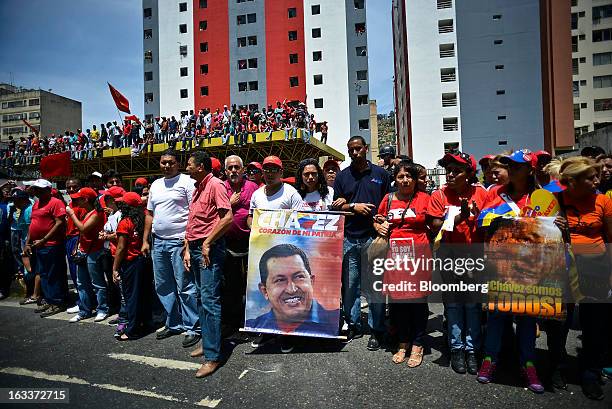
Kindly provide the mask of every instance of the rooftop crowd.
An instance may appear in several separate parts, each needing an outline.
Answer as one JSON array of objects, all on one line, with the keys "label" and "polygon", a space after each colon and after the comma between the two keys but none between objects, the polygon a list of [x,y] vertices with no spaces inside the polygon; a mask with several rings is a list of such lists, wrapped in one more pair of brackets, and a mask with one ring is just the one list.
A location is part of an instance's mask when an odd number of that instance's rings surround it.
[{"label": "rooftop crowd", "polygon": [[66,151],[70,152],[72,160],[81,160],[101,157],[104,150],[118,148],[130,148],[133,157],[152,149],[155,143],[166,143],[174,149],[178,142],[182,142],[182,150],[189,150],[209,144],[216,138],[220,138],[222,144],[230,144],[230,136],[234,136],[234,145],[246,145],[249,140],[255,142],[257,133],[267,133],[267,140],[271,140],[271,133],[279,130],[285,132],[285,140],[298,138],[298,128],[303,131],[303,138],[307,143],[316,132],[320,132],[322,142],[327,142],[327,123],[323,122],[317,126],[314,115],[309,113],[304,103],[290,103],[277,101],[275,106],[270,105],[260,111],[234,105],[230,108],[226,105],[213,111],[209,109],[201,109],[196,114],[193,110],[175,116],[146,119],[143,123],[133,115],[126,116],[123,123],[115,121],[94,125],[87,129],[66,130],[63,134],[42,135],[35,133],[16,139],[12,136],[8,136],[5,147],[0,150],[0,164],[5,167],[36,164],[42,156]]},{"label": "rooftop crowd", "polygon": [[[394,149],[382,148],[380,167],[367,160],[368,146],[361,137],[351,137],[347,144],[350,165],[343,171],[332,159],[320,166],[317,159],[305,158],[298,166],[293,185],[282,182],[283,161],[274,155],[247,165],[236,155],[219,160],[196,148],[185,165],[178,162],[176,151],[168,150],[160,157],[161,178],[151,181],[139,177],[130,193],[122,188],[122,176],[111,170],[103,175],[95,171],[87,180],[68,179],[65,186],[69,201],[46,180],[38,179],[21,188],[7,182],[2,188],[2,243],[9,243],[2,253],[2,266],[15,265],[15,269],[4,268],[0,290],[5,297],[15,276],[23,278],[27,295],[22,304],[37,304],[35,312],[45,318],[68,310],[72,323],[88,320],[104,321],[117,312],[115,338],[119,341],[135,340],[156,330],[152,315],[156,307],[165,312],[165,324],[154,333],[159,340],[183,334],[182,347],[195,347],[190,356],[204,358],[196,377],[206,377],[218,370],[226,358],[222,351],[222,342],[244,326],[244,305],[250,230],[255,209],[341,210],[348,213],[344,228],[341,317],[345,343],[369,333],[367,351],[389,348],[392,362],[415,369],[426,359],[428,306],[425,296],[407,304],[390,298],[387,305],[370,301],[367,322],[362,321],[360,280],[362,255],[375,237],[408,238],[428,250],[444,224],[449,207],[459,208],[451,227],[441,234],[441,246],[487,241],[475,221],[481,211],[509,199],[519,209],[527,205],[531,192],[540,187],[555,193],[565,211],[554,222],[579,254],[579,244],[587,243],[601,262],[611,264],[608,244],[612,233],[612,156],[597,147],[585,148],[579,156],[560,159],[545,151],[533,152],[522,150],[488,155],[478,161],[469,153],[455,151],[445,154],[438,162],[446,171],[446,184],[429,194],[426,169],[407,157],[396,157]],[[583,392],[589,399],[603,399],[602,376],[612,377],[611,333],[612,303],[568,305],[566,320],[539,320],[530,316],[485,312],[479,303],[445,302],[445,332],[451,369],[458,374],[471,374],[482,385],[495,381],[502,345],[516,340],[521,373],[526,387],[534,393],[544,393],[544,382],[565,390],[570,373],[579,372]],[[298,337],[249,334],[247,339],[255,349],[269,342],[288,354],[307,340]],[[579,368],[571,367],[565,345],[574,314],[579,316],[582,345]],[[535,342],[540,328],[547,333],[546,359],[536,362]],[[76,285],[77,295],[69,293],[67,274]],[[612,277],[605,276],[600,286],[612,287]]]}]

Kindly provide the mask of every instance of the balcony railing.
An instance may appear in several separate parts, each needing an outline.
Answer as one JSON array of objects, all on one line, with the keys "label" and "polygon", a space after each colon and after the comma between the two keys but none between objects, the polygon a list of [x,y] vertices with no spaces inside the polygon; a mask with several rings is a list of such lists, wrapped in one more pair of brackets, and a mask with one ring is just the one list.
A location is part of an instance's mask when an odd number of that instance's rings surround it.
[{"label": "balcony railing", "polygon": [[437,0],[437,9],[441,9],[452,8],[452,0]]},{"label": "balcony railing", "polygon": [[454,57],[455,55],[455,51],[454,49],[450,49],[448,50],[440,50],[440,58]]},{"label": "balcony railing", "polygon": [[451,82],[456,81],[456,74],[454,73],[449,73],[447,74],[441,74],[441,82]]},{"label": "balcony railing", "polygon": [[443,99],[442,102],[442,106],[444,107],[448,107],[457,106],[457,99],[455,98],[453,99]]},{"label": "balcony railing", "polygon": [[439,32],[440,34],[447,33],[452,33],[453,31],[453,25],[451,24],[449,25],[447,25],[439,26]]},{"label": "balcony railing", "polygon": [[443,125],[443,131],[458,131],[458,123],[446,123],[444,124]]}]

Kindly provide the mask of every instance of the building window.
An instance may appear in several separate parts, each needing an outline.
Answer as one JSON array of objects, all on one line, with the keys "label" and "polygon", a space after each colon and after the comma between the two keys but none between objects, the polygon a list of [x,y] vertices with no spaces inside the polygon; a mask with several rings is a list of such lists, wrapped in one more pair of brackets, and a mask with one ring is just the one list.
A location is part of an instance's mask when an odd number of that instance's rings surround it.
[{"label": "building window", "polygon": [[188,76],[188,67],[181,67],[180,70],[180,76],[183,77]]},{"label": "building window", "polygon": [[297,17],[297,9],[295,8],[289,8],[288,11],[288,17],[289,19]]},{"label": "building window", "polygon": [[243,59],[242,60],[238,60],[238,70],[243,70],[247,69],[247,60]]},{"label": "building window", "polygon": [[319,85],[323,84],[323,76],[320,74],[313,76],[314,85]]},{"label": "building window", "polygon": [[256,13],[251,13],[247,15],[247,22],[250,23],[255,23],[256,21]]},{"label": "building window", "polygon": [[445,154],[455,152],[459,150],[459,142],[446,142],[448,143],[444,143],[444,148],[443,146],[444,152]]},{"label": "building window", "polygon": [[587,103],[581,103],[580,105],[581,109],[586,109],[587,107]]},{"label": "building window", "polygon": [[365,5],[365,0],[354,0],[354,8],[358,10],[364,9]]},{"label": "building window", "polygon": [[498,64],[500,65],[495,65],[495,70],[504,70],[505,66],[502,64]]},{"label": "building window", "polygon": [[237,25],[242,25],[246,24],[246,15],[238,15],[237,18]]},{"label": "building window", "polygon": [[594,25],[599,24],[600,24],[602,18],[603,19],[612,17],[612,4],[608,4],[606,5],[593,7],[592,10],[592,17],[593,23]]},{"label": "building window", "polygon": [[207,0],[199,0],[199,8],[207,8],[208,2],[207,4]]},{"label": "building window", "polygon": [[317,108],[323,108],[323,99],[321,98],[317,98],[319,99],[314,99],[314,107]]},{"label": "building window", "polygon": [[440,34],[447,33],[451,33],[454,31],[453,20],[451,19],[447,19],[443,20],[439,20],[438,23],[438,31]]},{"label": "building window", "polygon": [[586,35],[584,34],[579,34],[578,39],[579,37],[579,41],[583,41],[586,40]]},{"label": "building window", "polygon": [[322,52],[320,51],[313,51],[313,61],[322,61]]},{"label": "building window", "polygon": [[365,46],[358,46],[360,47],[356,47],[356,55],[359,56],[363,57],[367,56],[367,47]]},{"label": "building window", "polygon": [[494,40],[494,45],[501,45],[503,44],[503,40],[499,39],[498,40]]},{"label": "building window", "polygon": [[605,98],[603,99],[595,99],[594,102],[594,111],[598,112],[612,110],[612,98]]},{"label": "building window", "polygon": [[247,43],[247,38],[245,37],[240,37],[238,38],[237,39],[237,45],[239,48],[242,47],[246,47]]},{"label": "building window", "polygon": [[207,20],[202,20],[204,21],[199,21],[199,30],[202,31],[203,31],[207,30]]},{"label": "building window", "polygon": [[597,30],[593,30],[592,35],[592,40],[593,42],[597,42],[610,41],[612,38],[612,28],[608,28],[608,29]]},{"label": "building window", "polygon": [[453,57],[455,56],[455,48],[453,43],[450,43],[446,44],[440,44],[439,47],[439,52],[440,58],[444,58]]},{"label": "building window", "polygon": [[458,118],[456,117],[450,117],[446,118],[443,118],[443,131],[458,131]]},{"label": "building window", "polygon": [[572,74],[574,75],[578,75],[579,73],[579,65],[578,60],[579,59],[575,58],[573,59],[572,60]]},{"label": "building window", "polygon": [[299,86],[299,82],[298,77],[289,77],[290,87],[295,87]]},{"label": "building window", "polygon": [[179,48],[179,53],[181,57],[186,57],[187,55],[187,46],[185,45],[180,45]]},{"label": "building window", "polygon": [[437,9],[441,9],[452,8],[452,0],[437,0]]},{"label": "building window", "polygon": [[580,86],[585,86],[587,85],[587,81],[585,80],[580,80]]},{"label": "building window", "polygon": [[40,99],[38,98],[34,98],[36,99],[31,99],[28,101],[28,105],[31,106],[36,106],[40,105]]},{"label": "building window", "polygon": [[358,82],[359,81],[367,81],[368,77],[367,72],[367,70],[358,70],[356,74]]},{"label": "building window", "polygon": [[208,86],[203,86],[201,87],[200,88],[200,96],[208,96],[209,94],[209,90]]},{"label": "building window", "polygon": [[257,44],[257,36],[248,36],[248,45],[251,46],[256,46]]},{"label": "building window", "polygon": [[312,31],[312,38],[320,38],[321,36],[321,28],[313,28]]},{"label": "building window", "polygon": [[604,53],[599,53],[593,54],[593,65],[595,66],[612,64],[612,52],[606,52]]},{"label": "building window", "polygon": [[357,35],[361,35],[365,33],[366,31],[366,23],[364,22],[360,22],[362,23],[356,23],[355,26],[355,32]]},{"label": "building window", "polygon": [[251,81],[248,83],[248,87],[250,91],[257,91],[258,89],[258,82],[256,81]]},{"label": "building window", "polygon": [[143,11],[143,17],[146,19],[151,19],[152,17],[152,8],[144,8]]},{"label": "building window", "polygon": [[153,30],[151,29],[145,29],[144,32],[144,39],[149,39],[153,37]]},{"label": "building window", "polygon": [[321,5],[312,5],[311,8],[311,14],[314,15],[319,15],[321,13],[320,6]]},{"label": "building window", "polygon": [[456,70],[453,66],[452,68],[442,68],[440,71],[441,78],[441,82],[451,82],[456,81]]},{"label": "building window", "polygon": [[448,107],[457,106],[457,96],[456,92],[451,92],[453,93],[443,93],[442,96],[442,107]]},{"label": "building window", "polygon": [[501,20],[502,16],[501,14],[496,14],[492,16],[492,18],[494,21],[498,21]]},{"label": "building window", "polygon": [[179,25],[179,33],[183,34],[187,33],[187,24],[183,24]]},{"label": "building window", "polygon": [[580,120],[580,105],[578,104],[573,104],[574,120]]},{"label": "building window", "polygon": [[368,94],[357,95],[357,104],[360,105],[367,105],[369,101],[368,100]]},{"label": "building window", "polygon": [[153,61],[153,54],[151,50],[146,50],[144,53],[144,62],[147,63],[152,63]]},{"label": "building window", "polygon": [[186,12],[187,10],[187,2],[183,2],[179,3],[179,12]]},{"label": "building window", "polygon": [[572,36],[571,40],[572,48],[572,52],[578,52],[578,36]]},{"label": "building window", "polygon": [[572,30],[576,30],[578,27],[578,14],[576,13],[571,13],[571,28]]},{"label": "building window", "polygon": [[586,57],[580,57],[579,62],[582,63],[586,63]]},{"label": "building window", "polygon": [[200,74],[204,74],[202,75],[208,74],[208,64],[203,64],[201,65],[200,66]]},{"label": "building window", "polygon": [[594,76],[593,79],[593,88],[607,88],[612,87],[612,75],[606,75],[604,76]]},{"label": "building window", "polygon": [[247,90],[247,82],[239,82],[238,85],[238,91],[241,92],[246,92]]},{"label": "building window", "polygon": [[201,43],[200,44],[200,52],[208,52],[208,42],[203,42]]},{"label": "building window", "polygon": [[572,84],[573,97],[578,97],[580,96],[579,81],[573,81]]},{"label": "building window", "polygon": [[507,140],[500,140],[499,142],[498,140],[498,145],[501,146],[507,146],[508,143]]},{"label": "building window", "polygon": [[505,120],[507,119],[506,115],[499,115],[498,117],[497,115],[497,120]]},{"label": "building window", "polygon": [[257,58],[250,58],[252,59],[248,59],[248,68],[250,69],[254,69],[258,68],[258,62]]},{"label": "building window", "polygon": [[180,98],[188,98],[188,90],[186,89],[181,89],[180,92]]},{"label": "building window", "polygon": [[290,54],[289,57],[290,64],[297,64],[298,62],[298,54]]},{"label": "building window", "polygon": [[147,81],[152,81],[153,79],[153,72],[151,71],[148,71],[144,72],[144,80]]},{"label": "building window", "polygon": [[288,33],[288,37],[289,41],[296,41],[297,39],[297,31],[289,31]]},{"label": "building window", "polygon": [[358,125],[360,130],[368,130],[369,128],[369,119],[363,119],[358,121]]},{"label": "building window", "polygon": [[144,97],[145,101],[145,103],[149,103],[153,102],[153,93],[145,93]]},{"label": "building window", "polygon": [[502,89],[496,91],[496,95],[505,95],[505,90],[500,90]]},{"label": "building window", "polygon": [[[29,114],[29,119],[40,119],[40,112],[32,112],[30,113]],[[25,114],[24,115],[25,117]]]}]

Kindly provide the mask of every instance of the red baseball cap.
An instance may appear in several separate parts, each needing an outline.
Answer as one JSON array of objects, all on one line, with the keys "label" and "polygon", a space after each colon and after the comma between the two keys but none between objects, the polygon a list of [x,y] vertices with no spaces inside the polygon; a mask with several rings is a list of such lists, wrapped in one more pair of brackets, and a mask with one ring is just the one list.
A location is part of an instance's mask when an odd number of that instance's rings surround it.
[{"label": "red baseball cap", "polygon": [[213,171],[220,172],[222,167],[220,160],[214,157],[211,157],[212,169]]},{"label": "red baseball cap", "polygon": [[276,156],[269,156],[265,158],[263,162],[263,166],[268,165],[273,165],[278,167],[282,169],[283,168],[282,161]]},{"label": "red baseball cap", "polygon": [[247,165],[247,168],[253,167],[261,171],[263,168],[261,163],[257,162],[252,162]]},{"label": "red baseball cap", "polygon": [[148,186],[149,184],[147,179],[143,177],[141,177],[136,179],[134,184],[137,186]]},{"label": "red baseball cap", "polygon": [[130,206],[136,207],[144,205],[143,204],[141,197],[138,193],[132,192],[128,192],[123,195],[123,196],[116,199],[115,198],[116,202],[123,202]]},{"label": "red baseball cap", "polygon": [[485,163],[488,164],[488,161],[492,160],[495,156],[496,155],[492,155],[488,154],[490,155],[486,155],[481,158],[478,163],[482,166],[484,162]]},{"label": "red baseball cap", "polygon": [[339,165],[338,162],[332,159],[328,159],[323,165],[323,169],[327,168],[328,167],[333,167],[339,169]]},{"label": "red baseball cap", "polygon": [[473,156],[466,153],[459,152],[449,153],[451,152],[445,154],[443,158],[438,161],[438,164],[443,167],[447,166],[449,163],[454,162],[467,165],[471,167],[475,171],[477,168],[477,164],[475,159]]},{"label": "red baseball cap", "polygon": [[122,187],[116,186],[112,186],[111,188],[107,189],[104,193],[104,194],[112,197],[115,199],[122,197],[126,192]]},{"label": "red baseball cap", "polygon": [[534,154],[538,159],[541,156],[547,156],[551,158],[552,158],[552,156],[548,151],[544,150],[540,150],[534,153]]},{"label": "red baseball cap", "polygon": [[92,200],[96,198],[98,196],[96,192],[91,188],[87,187],[83,187],[76,193],[69,195],[73,199],[79,199],[84,198],[82,199]]}]

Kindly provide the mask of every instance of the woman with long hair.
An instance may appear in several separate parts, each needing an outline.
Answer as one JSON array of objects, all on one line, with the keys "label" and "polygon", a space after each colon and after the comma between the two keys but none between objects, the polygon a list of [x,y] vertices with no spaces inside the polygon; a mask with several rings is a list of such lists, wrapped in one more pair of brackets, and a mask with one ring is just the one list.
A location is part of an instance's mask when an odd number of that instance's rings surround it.
[{"label": "woman with long hair", "polygon": [[332,205],[334,193],[332,186],[328,188],[324,173],[317,160],[312,158],[308,158],[299,163],[295,178],[295,188],[299,193],[303,200],[303,210],[328,210],[328,206]]},{"label": "woman with long hair", "polygon": [[[431,254],[426,221],[426,214],[430,200],[430,196],[418,188],[422,167],[409,161],[404,160],[395,165],[393,177],[398,190],[384,196],[373,222],[379,225],[376,230],[382,236],[389,237],[390,248],[386,257],[394,260],[406,254],[413,254],[415,259],[422,257],[426,259],[431,258]],[[418,289],[420,282],[431,280],[431,272],[425,267],[415,271],[399,269],[385,271],[384,283],[390,284],[413,283],[416,291],[388,291],[392,326],[396,329],[399,342],[398,348],[392,359],[394,363],[399,364],[406,361],[408,348],[411,347],[407,362],[408,367],[413,368],[422,364],[424,349],[424,339],[428,316],[427,294]]]},{"label": "woman with long hair", "polygon": [[123,332],[117,339],[121,341],[125,341],[137,338],[143,335],[144,327],[149,320],[150,308],[143,300],[147,286],[145,274],[146,269],[145,259],[141,251],[144,228],[145,212],[140,195],[134,192],[129,192],[116,199],[121,216],[119,223],[116,230],[117,242],[114,255],[113,270],[113,279],[115,283],[121,283],[126,305],[128,323]]}]

